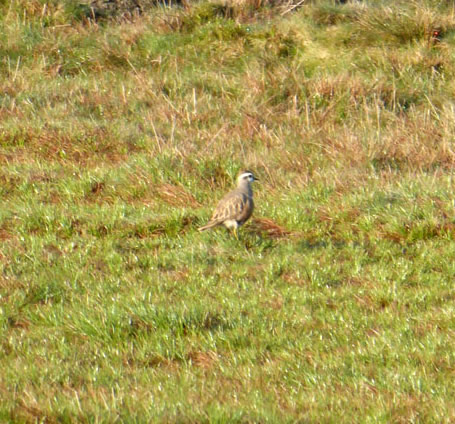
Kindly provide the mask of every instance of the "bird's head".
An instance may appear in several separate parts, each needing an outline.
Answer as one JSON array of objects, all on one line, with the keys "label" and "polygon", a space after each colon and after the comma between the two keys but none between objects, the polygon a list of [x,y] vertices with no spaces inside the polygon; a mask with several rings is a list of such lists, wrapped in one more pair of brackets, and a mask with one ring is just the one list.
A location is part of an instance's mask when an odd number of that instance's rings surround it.
[{"label": "bird's head", "polygon": [[241,171],[237,179],[238,185],[248,183],[248,184],[258,180],[251,171],[247,170],[243,171]]}]

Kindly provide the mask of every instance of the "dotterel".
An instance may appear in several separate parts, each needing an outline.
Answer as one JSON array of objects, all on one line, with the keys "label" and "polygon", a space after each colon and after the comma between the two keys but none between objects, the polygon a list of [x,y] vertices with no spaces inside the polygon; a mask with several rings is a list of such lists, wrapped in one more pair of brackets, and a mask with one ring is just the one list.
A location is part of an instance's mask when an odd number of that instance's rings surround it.
[{"label": "dotterel", "polygon": [[229,229],[233,230],[237,237],[237,229],[247,221],[251,216],[253,212],[254,206],[252,186],[253,182],[258,180],[251,171],[246,170],[240,173],[237,179],[237,188],[226,194],[220,201],[214,211],[210,220],[206,225],[199,228],[199,232],[222,225]]}]

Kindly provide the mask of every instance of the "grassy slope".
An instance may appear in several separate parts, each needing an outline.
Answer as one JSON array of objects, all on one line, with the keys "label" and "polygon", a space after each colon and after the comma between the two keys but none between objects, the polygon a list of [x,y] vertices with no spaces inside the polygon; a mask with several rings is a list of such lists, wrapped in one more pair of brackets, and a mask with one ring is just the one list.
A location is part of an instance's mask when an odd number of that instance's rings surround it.
[{"label": "grassy slope", "polygon": [[[454,307],[455,258],[452,168],[453,164],[455,43],[453,11],[442,2],[367,2],[337,6],[319,1],[281,17],[275,10],[236,7],[234,21],[218,16],[205,2],[185,10],[161,9],[131,21],[97,24],[76,21],[73,12],[57,3],[25,0],[2,6],[0,22],[0,183],[0,420],[14,422],[149,422],[156,419],[165,422],[452,422],[455,418],[453,373],[455,368]],[[206,221],[216,200],[232,185],[236,172],[243,167],[253,168],[262,180],[256,187],[257,211],[238,242],[221,230],[199,234],[195,228]],[[444,30],[441,43],[430,43],[428,35],[435,26]]]}]

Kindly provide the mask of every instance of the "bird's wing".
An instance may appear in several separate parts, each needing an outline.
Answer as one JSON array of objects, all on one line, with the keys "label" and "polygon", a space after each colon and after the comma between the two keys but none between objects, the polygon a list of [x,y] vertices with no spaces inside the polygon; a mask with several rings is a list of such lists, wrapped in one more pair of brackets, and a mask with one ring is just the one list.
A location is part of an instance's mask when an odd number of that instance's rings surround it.
[{"label": "bird's wing", "polygon": [[241,225],[247,221],[251,216],[253,212],[254,206],[253,198],[243,194],[243,201],[244,205],[241,211],[237,214],[236,219],[240,226]]},{"label": "bird's wing", "polygon": [[233,219],[237,220],[241,217],[245,208],[248,198],[244,193],[233,191],[224,197],[219,203],[214,212],[210,221],[223,222],[227,220]]}]

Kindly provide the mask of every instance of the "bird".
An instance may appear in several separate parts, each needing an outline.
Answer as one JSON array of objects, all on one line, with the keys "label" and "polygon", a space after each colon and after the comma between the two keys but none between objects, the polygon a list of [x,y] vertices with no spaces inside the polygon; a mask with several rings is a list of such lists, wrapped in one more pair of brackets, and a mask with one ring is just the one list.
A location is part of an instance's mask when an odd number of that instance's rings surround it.
[{"label": "bird", "polygon": [[242,225],[251,217],[254,207],[252,185],[253,182],[258,180],[251,171],[245,170],[240,172],[237,178],[237,187],[228,193],[220,200],[213,213],[211,218],[207,224],[197,230],[202,231],[207,230],[218,226],[223,225],[229,230],[233,230],[235,237],[238,238],[237,229]]}]

